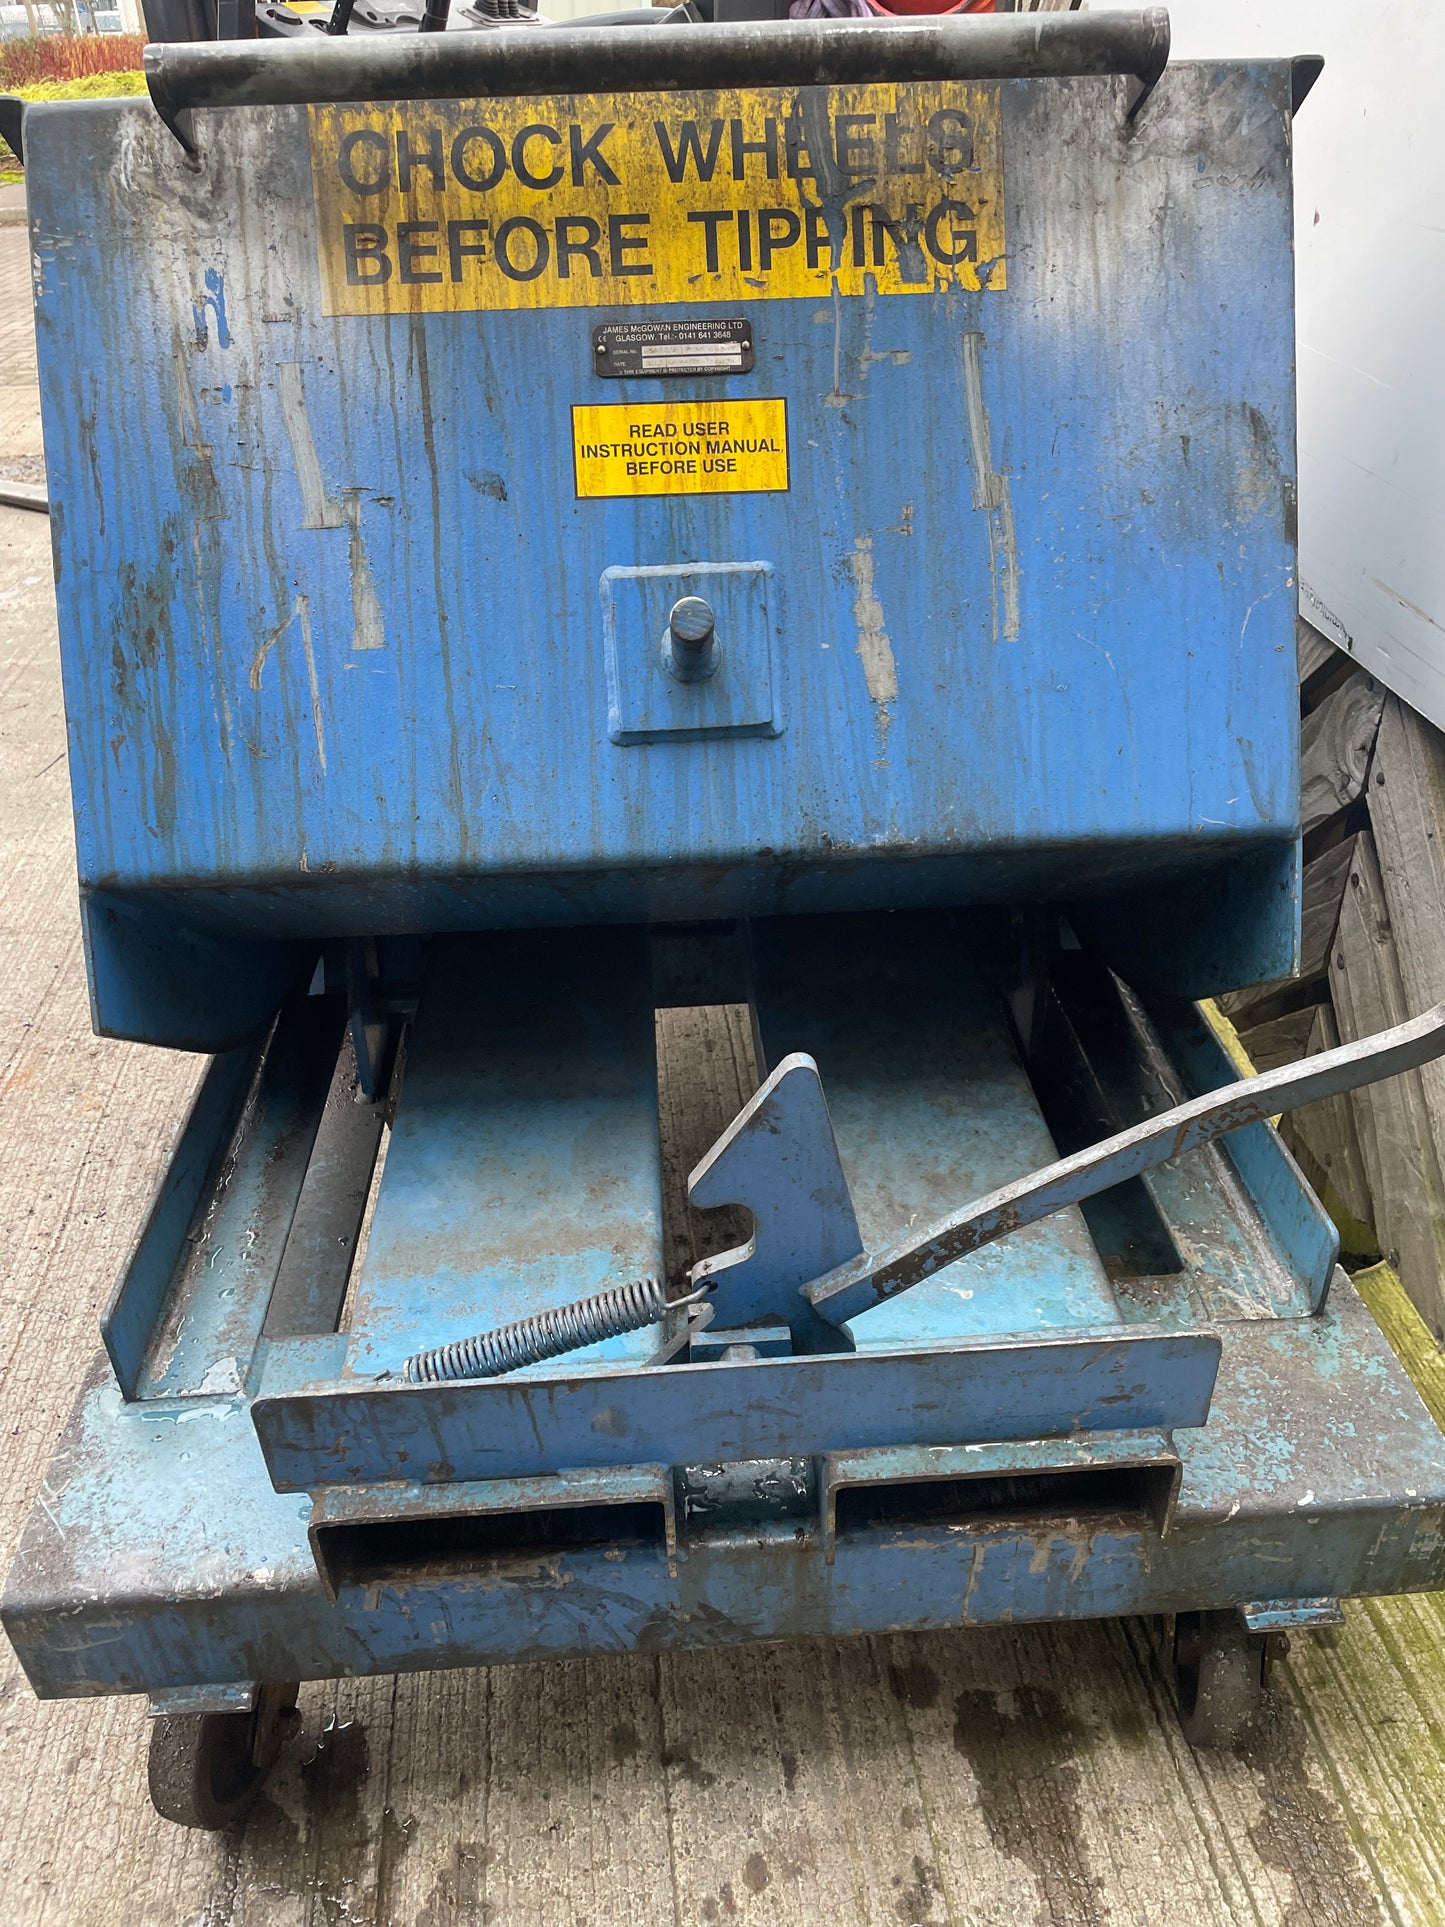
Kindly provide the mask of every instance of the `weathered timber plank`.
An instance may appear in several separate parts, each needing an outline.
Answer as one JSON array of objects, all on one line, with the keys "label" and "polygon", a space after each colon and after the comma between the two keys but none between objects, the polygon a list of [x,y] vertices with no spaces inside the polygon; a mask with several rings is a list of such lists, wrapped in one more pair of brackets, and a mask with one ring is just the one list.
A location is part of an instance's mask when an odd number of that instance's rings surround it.
[{"label": "weathered timber plank", "polygon": [[1354,661],[1347,652],[1339,648],[1304,618],[1297,616],[1296,631],[1298,678],[1300,685],[1302,712],[1307,713],[1350,676],[1354,668]]},{"label": "weathered timber plank", "polygon": [[1206,1019],[1219,1037],[1239,1074],[1243,1079],[1254,1075],[1256,1067],[1245,1049],[1239,1032],[1229,1017],[1224,1013],[1216,1000],[1203,1000],[1201,1007]]},{"label": "weathered timber plank", "polygon": [[[1327,1207],[1334,1210],[1337,1204],[1357,1226],[1372,1227],[1373,1206],[1349,1095],[1339,1095],[1302,1108],[1285,1117],[1280,1128],[1287,1144],[1301,1162],[1306,1175]],[[1304,1056],[1335,1048],[1340,1040],[1333,1008],[1327,1003],[1314,1007],[1310,1034]]]},{"label": "weathered timber plank", "polygon": [[[1370,1221],[1370,1198],[1348,1096],[1341,1095],[1287,1113],[1278,1121],[1282,1136],[1310,1185],[1340,1226],[1342,1254],[1351,1259],[1377,1259],[1378,1246]],[[1205,1008],[1243,1077],[1335,1047],[1339,1040],[1331,1005],[1326,1001],[1238,1033],[1229,1019],[1206,1004]]]},{"label": "weathered timber plank", "polygon": [[[1345,1802],[1352,1817],[1351,1834],[1368,1863],[1375,1886],[1391,1896],[1390,1920],[1431,1927],[1445,1915],[1445,1724],[1442,1720],[1442,1656],[1445,1652],[1445,1596],[1437,1593],[1392,1600],[1362,1601],[1350,1608],[1345,1627],[1321,1638],[1295,1642],[1281,1677],[1305,1716],[1310,1754],[1328,1767],[1331,1793]],[[1354,1284],[1404,1365],[1436,1422],[1445,1427],[1445,1358],[1391,1268],[1383,1264],[1355,1274]]]},{"label": "weathered timber plank", "polygon": [[1304,869],[1301,888],[1302,930],[1300,980],[1308,982],[1325,975],[1349,873],[1355,854],[1355,838],[1351,837],[1309,862]]},{"label": "weathered timber plank", "polygon": [[1423,1008],[1445,996],[1445,736],[1391,694],[1384,706],[1368,800],[1371,825],[1405,992],[1411,1002]]},{"label": "weathered timber plank", "polygon": [[1300,736],[1300,790],[1302,830],[1307,835],[1352,804],[1363,791],[1384,702],[1384,687],[1358,670],[1302,721]]},{"label": "weathered timber plank", "polygon": [[665,1270],[674,1295],[681,1289],[688,1269],[702,1258],[746,1242],[753,1233],[748,1213],[732,1206],[705,1212],[694,1209],[686,1199],[686,1178],[753,1093],[757,1085],[750,1014],[746,1005],[667,1008],[657,1014]]},{"label": "weathered timber plank", "polygon": [[[1368,794],[1370,818],[1399,973],[1407,1007],[1412,1014],[1445,999],[1445,736],[1392,694],[1385,703]],[[1437,1159],[1445,1170],[1445,1065],[1437,1061],[1422,1068],[1418,1075]],[[1436,1227],[1445,1265],[1445,1228]],[[1445,1213],[1444,1195],[1437,1202]]]},{"label": "weathered timber plank", "polygon": [[[1445,1177],[1420,1074],[1414,1071],[1352,1093],[1350,1100],[1372,1203],[1372,1224],[1420,1312],[1437,1336],[1445,1337]],[[1360,835],[1344,898],[1330,975],[1332,1001],[1341,1041],[1353,1041],[1414,1014],[1403,985],[1372,836]]]},{"label": "weathered timber plank", "polygon": [[1254,1069],[1263,1072],[1303,1058],[1308,1052],[1310,1035],[1315,1023],[1315,1006],[1307,1007],[1238,1032],[1240,1043]]},{"label": "weathered timber plank", "polygon": [[1291,1701],[1300,1708],[1308,1757],[1323,1763],[1330,1778],[1311,1798],[1343,1802],[1351,1816],[1351,1837],[1366,1864],[1370,1887],[1391,1897],[1389,1920],[1415,1927],[1437,1927],[1445,1912],[1445,1733],[1440,1726],[1440,1652],[1445,1649],[1445,1597],[1429,1594],[1390,1600],[1365,1600],[1350,1606],[1345,1628],[1294,1643],[1280,1674]]},{"label": "weathered timber plank", "polygon": [[1242,1031],[1258,1027],[1281,1016],[1290,1014],[1302,999],[1308,1003],[1308,992],[1292,979],[1270,981],[1220,995],[1214,1000],[1219,1011]]}]

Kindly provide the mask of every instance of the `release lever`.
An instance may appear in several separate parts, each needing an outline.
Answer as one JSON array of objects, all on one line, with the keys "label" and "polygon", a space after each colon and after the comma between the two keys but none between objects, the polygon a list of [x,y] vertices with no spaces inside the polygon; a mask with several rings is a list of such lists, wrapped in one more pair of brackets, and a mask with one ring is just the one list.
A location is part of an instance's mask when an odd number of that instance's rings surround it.
[{"label": "release lever", "polygon": [[872,1254],[865,1252],[814,1059],[799,1052],[784,1058],[689,1178],[689,1196],[696,1205],[741,1204],[752,1212],[756,1228],[750,1243],[699,1262],[690,1275],[690,1295],[668,1303],[658,1280],[643,1280],[407,1361],[404,1376],[413,1381],[497,1376],[606,1336],[643,1328],[683,1309],[699,1308],[656,1362],[670,1358],[702,1321],[724,1329],[773,1318],[787,1323],[797,1353],[853,1349],[844,1321],[914,1286],[963,1256],[1245,1126],[1295,1108],[1406,1072],[1445,1054],[1445,1003],[1391,1029],[1203,1094],[989,1193],[922,1232]]},{"label": "release lever", "polygon": [[1395,1027],[1201,1095],[984,1196],[917,1235],[845,1263],[826,1276],[805,1283],[802,1294],[825,1321],[837,1324],[915,1285],[966,1254],[1251,1123],[1406,1072],[1445,1054],[1445,1003]]}]

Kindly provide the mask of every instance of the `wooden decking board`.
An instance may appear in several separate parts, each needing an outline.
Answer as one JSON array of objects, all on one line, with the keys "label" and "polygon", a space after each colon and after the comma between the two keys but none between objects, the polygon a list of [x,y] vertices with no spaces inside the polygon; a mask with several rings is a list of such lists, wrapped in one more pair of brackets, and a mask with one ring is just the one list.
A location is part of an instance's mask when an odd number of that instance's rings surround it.
[{"label": "wooden decking board", "polygon": [[663,1160],[664,1220],[664,1265],[673,1296],[684,1290],[687,1270],[701,1258],[746,1242],[751,1235],[750,1215],[732,1206],[708,1211],[694,1210],[685,1197],[687,1177],[757,1087],[750,1017],[745,1005],[663,1009],[657,1019],[660,1127]]},{"label": "wooden decking board", "polygon": [[[1353,1110],[1347,1094],[1319,1101],[1296,1112],[1287,1120],[1286,1137],[1292,1149],[1302,1145],[1317,1162],[1325,1181],[1319,1189],[1334,1191],[1327,1208],[1347,1214],[1346,1221],[1364,1229],[1373,1209]],[[1340,1042],[1332,1004],[1327,1002],[1316,1006],[1306,1056],[1336,1048]]]},{"label": "wooden decking board", "polygon": [[1353,658],[1301,617],[1297,617],[1297,669],[1302,695],[1308,708],[1313,708],[1353,673],[1355,666]]},{"label": "wooden decking board", "polygon": [[[1353,1603],[1344,1629],[1294,1643],[1282,1682],[1308,1728],[1312,1755],[1326,1771],[1330,1788],[1388,1909],[1387,1919],[1436,1924],[1445,1914],[1445,1619],[1445,1593]],[[1393,1269],[1383,1264],[1355,1275],[1356,1286],[1402,1361],[1436,1422],[1445,1424],[1445,1361]]]},{"label": "wooden decking board", "polygon": [[[1405,1005],[1412,1015],[1445,998],[1445,737],[1391,694],[1384,705],[1368,791],[1369,813],[1381,887]],[[1436,1156],[1437,1179],[1422,1187],[1418,1214],[1430,1220],[1435,1256],[1435,1274],[1421,1283],[1416,1271],[1405,1270],[1404,1281],[1438,1334],[1445,1334],[1445,1173],[1445,1159]],[[1428,1141],[1445,1147],[1445,1065],[1435,1061],[1414,1075]]]},{"label": "wooden decking board", "polygon": [[[1436,1336],[1445,1338],[1445,1148],[1435,1135],[1429,1102],[1421,1071],[1411,1071],[1349,1094],[1372,1205],[1372,1222],[1380,1242]],[[1389,939],[1389,912],[1372,836],[1364,832],[1355,838],[1355,856],[1345,893],[1329,976],[1332,1002],[1342,1042],[1359,1039],[1418,1014],[1403,987],[1399,949]]]},{"label": "wooden decking board", "polygon": [[1435,1623],[1434,1638],[1440,1637],[1438,1595],[1424,1601],[1361,1602],[1352,1609],[1347,1628],[1297,1645],[1285,1667],[1283,1684],[1306,1733],[1310,1758],[1324,1771],[1323,1791],[1336,1811],[1345,1813],[1351,1842],[1380,1904],[1379,1917],[1430,1926],[1442,1917],[1439,1732],[1421,1706],[1412,1672],[1423,1661],[1417,1682],[1438,1691],[1439,1654],[1421,1645],[1422,1613]]},{"label": "wooden decking board", "polygon": [[1363,671],[1356,671],[1303,719],[1300,737],[1300,786],[1302,829],[1307,836],[1358,798],[1364,790],[1384,700],[1384,688]]}]

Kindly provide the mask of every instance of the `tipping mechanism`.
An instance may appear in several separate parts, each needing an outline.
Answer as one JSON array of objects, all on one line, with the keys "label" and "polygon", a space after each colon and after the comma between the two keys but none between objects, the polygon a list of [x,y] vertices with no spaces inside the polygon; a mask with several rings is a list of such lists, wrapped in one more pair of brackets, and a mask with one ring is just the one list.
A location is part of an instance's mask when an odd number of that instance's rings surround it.
[{"label": "tipping mechanism", "polygon": [[[1337,1264],[1337,1233],[1266,1119],[1445,1053],[1445,1006],[1360,1043],[1236,1083],[1194,1000],[1291,976],[1299,947],[1291,112],[1304,81],[1286,60],[1173,64],[1162,11],[788,19],[787,0],[692,0],[614,26],[518,20],[518,0],[426,0],[417,34],[371,0],[304,15],[267,0],[254,12],[292,38],[148,48],[149,98],[44,104],[24,119],[39,345],[86,964],[98,1032],[213,1057],[101,1326],[110,1370],[87,1377],[10,1574],[4,1623],[41,1694],[151,1693],[153,1796],[174,1819],[218,1825],[253,1797],[304,1678],[894,1629],[1169,1614],[1185,1730],[1216,1742],[1257,1696],[1264,1638],[1327,1619],[1338,1598],[1445,1584],[1445,1442]],[[692,1205],[749,1212],[750,1236],[710,1256],[676,1176],[755,1079],[774,1066],[689,1177]],[[134,368],[164,370],[165,403],[136,432]]]}]

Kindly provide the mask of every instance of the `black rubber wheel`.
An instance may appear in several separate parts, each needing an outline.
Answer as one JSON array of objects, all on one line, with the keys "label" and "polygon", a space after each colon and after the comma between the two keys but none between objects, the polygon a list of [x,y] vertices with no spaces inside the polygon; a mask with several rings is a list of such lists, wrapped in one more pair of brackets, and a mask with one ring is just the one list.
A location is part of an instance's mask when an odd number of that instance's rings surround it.
[{"label": "black rubber wheel", "polygon": [[1266,1637],[1248,1632],[1236,1611],[1215,1611],[1177,1615],[1173,1641],[1173,1664],[1179,1719],[1186,1738],[1193,1746],[1215,1748],[1230,1746],[1243,1736],[1258,1715],[1263,1690],[1267,1651]]},{"label": "black rubber wheel", "polygon": [[221,1830],[240,1820],[250,1808],[277,1757],[293,1717],[299,1688],[296,1682],[261,1686],[254,1709],[247,1712],[164,1715],[153,1720],[148,1753],[148,1783],[151,1800],[159,1815],[177,1824],[204,1830]]}]

